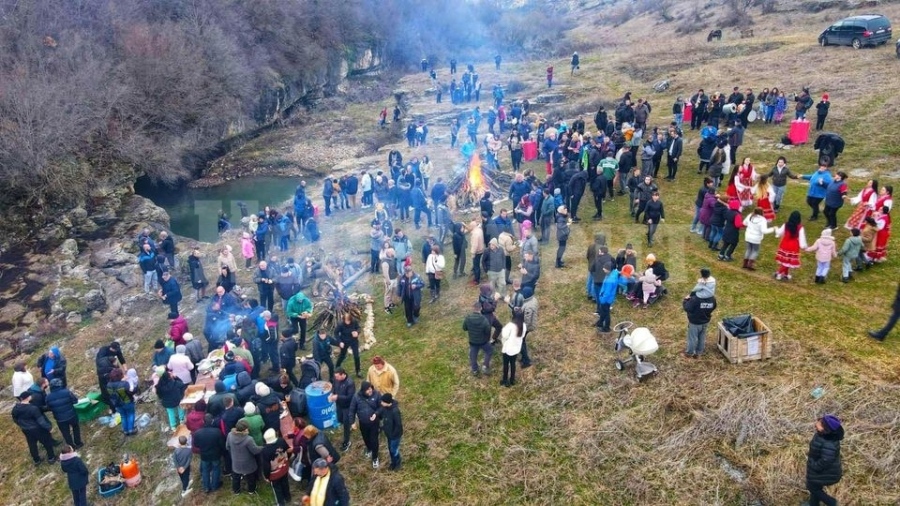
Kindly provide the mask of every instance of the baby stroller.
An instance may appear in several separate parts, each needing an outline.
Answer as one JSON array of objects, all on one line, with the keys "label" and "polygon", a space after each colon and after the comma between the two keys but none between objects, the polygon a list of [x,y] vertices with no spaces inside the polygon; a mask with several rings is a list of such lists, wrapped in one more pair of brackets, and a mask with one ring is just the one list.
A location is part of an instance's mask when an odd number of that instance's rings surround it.
[{"label": "baby stroller", "polygon": [[[615,365],[616,369],[620,371],[624,370],[626,364],[634,361],[636,376],[639,381],[645,376],[656,373],[658,369],[654,364],[645,361],[643,357],[654,354],[659,348],[656,339],[647,328],[641,327],[637,328],[629,334],[629,330],[634,326],[633,322],[625,322],[618,323],[613,329],[619,333],[614,347],[616,354]],[[623,357],[626,349],[628,354]]]}]

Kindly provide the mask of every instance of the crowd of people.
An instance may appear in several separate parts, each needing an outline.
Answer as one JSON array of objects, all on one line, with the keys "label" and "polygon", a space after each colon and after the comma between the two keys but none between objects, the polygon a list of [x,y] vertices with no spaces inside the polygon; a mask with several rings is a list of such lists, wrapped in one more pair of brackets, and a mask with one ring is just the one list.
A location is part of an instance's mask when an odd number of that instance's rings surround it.
[{"label": "crowd of people", "polygon": [[[167,339],[155,343],[150,380],[172,433],[182,423],[192,432],[172,453],[184,496],[190,493],[192,455],[199,455],[202,490],[208,494],[220,488],[222,476],[231,476],[232,493],[255,492],[260,478],[271,483],[279,505],[292,501],[287,468],[298,470],[313,504],[349,504],[349,494],[336,464],[352,445],[351,430],[360,429],[366,458],[378,470],[380,433],[386,436],[391,470],[400,469],[403,428],[398,399],[400,380],[395,368],[376,355],[358,387],[342,363],[352,354],[355,378],[362,379],[359,320],[345,312],[331,335],[321,327],[307,340],[308,324],[324,282],[335,277],[331,267],[310,256],[294,262],[296,244],[319,241],[319,222],[337,213],[369,213],[370,272],[383,280],[383,311],[391,316],[400,303],[407,328],[420,324],[425,288],[438,309],[450,261],[443,255],[448,236],[452,255],[452,279],[471,279],[472,308],[460,327],[469,339],[469,367],[474,377],[489,377],[495,346],[502,356],[501,386],[517,385],[517,369],[532,366],[527,342],[537,333],[539,279],[546,246],[555,240],[554,267],[564,270],[571,227],[580,225],[584,191],[592,191],[593,221],[603,221],[604,205],[624,202],[634,223],[646,227],[646,244],[649,249],[666,217],[658,175],[665,155],[666,181],[674,184],[684,152],[682,121],[686,102],[679,98],[665,127],[650,127],[651,103],[628,93],[618,101],[611,118],[602,106],[594,116],[595,134],[582,118],[549,120],[530,110],[527,99],[506,104],[503,88],[495,85],[486,118],[487,133],[478,147],[482,118],[480,105],[461,113],[449,126],[454,148],[463,124],[468,140],[459,144],[465,159],[481,148],[490,167],[500,170],[502,149],[508,149],[514,176],[507,193],[509,204],[496,209],[495,195],[485,188],[472,220],[453,208],[451,191],[436,171],[429,156],[417,157],[427,142],[427,125],[409,123],[407,141],[416,152],[406,160],[397,148],[389,152],[386,165],[323,179],[320,208],[301,181],[290,205],[266,207],[254,215],[242,206],[239,266],[231,244],[220,245],[214,294],[207,296],[208,282],[199,249],[188,257],[189,282],[203,311],[206,354],[178,309],[182,299],[172,236],[144,229],[136,240],[144,290],[168,305],[171,328]],[[729,97],[699,91],[689,99],[694,112],[689,129],[702,131],[697,152],[702,183],[695,200],[691,228],[723,263],[732,261],[743,230],[746,246],[742,268],[754,271],[766,234],[778,237],[776,280],[790,280],[807,252],[817,261],[815,283],[825,283],[833,258],[841,257],[842,282],[886,259],[891,228],[892,186],[871,180],[853,197],[846,172],[833,172],[827,159],[813,174],[794,173],[780,156],[770,171],[758,171],[750,157],[736,158],[756,102],[765,123],[780,123],[788,106],[784,93],[776,89],[741,93],[737,86]],[[34,381],[25,364],[16,364],[14,376],[14,420],[22,429],[35,464],[40,464],[39,443],[55,462],[48,411],[52,412],[66,444],[62,464],[82,473],[75,451],[84,446],[74,406],[78,398],[67,388],[66,360],[55,346],[39,360],[40,381]],[[647,254],[640,270],[634,246],[628,243],[612,252],[604,234],[597,234],[587,250],[586,294],[596,305],[597,329],[611,332],[611,307],[620,295],[638,307],[647,307],[666,294],[667,268],[654,253]],[[121,417],[124,435],[136,435],[135,404],[143,389],[136,369],[128,367],[118,342],[102,346],[94,359],[102,401]],[[716,279],[706,267],[682,305],[689,321],[684,358],[697,358],[704,353],[707,326],[716,307]],[[330,380],[343,436],[338,452],[326,434],[307,422],[304,388],[321,379]],[[186,387],[197,380],[199,363],[211,352],[221,352],[224,363],[209,400],[196,402],[187,414],[181,407]],[[824,216],[827,226],[813,245],[807,243],[801,211],[782,208],[789,178],[808,180],[809,222]],[[814,442],[820,459],[839,457],[840,421],[827,416],[818,422]],[[451,82],[452,103],[480,102],[481,79],[470,64],[458,84]],[[522,142],[534,138],[545,162],[546,178],[522,168]],[[838,213],[846,205],[855,206],[844,224],[848,235],[837,248]],[[796,119],[813,107],[808,89],[794,98]],[[236,273],[247,271],[256,287],[255,298],[239,287]],[[403,228],[427,228],[419,248]],[[825,94],[817,107],[820,130],[830,107]],[[284,411],[293,419],[293,431],[285,434],[279,421]],[[809,481],[813,495],[832,481]],[[573,76],[581,65],[576,53],[571,62]],[[298,361],[298,354],[309,345],[312,353]],[[883,340],[890,325],[872,336]],[[548,88],[553,82],[552,65],[547,70]]]}]

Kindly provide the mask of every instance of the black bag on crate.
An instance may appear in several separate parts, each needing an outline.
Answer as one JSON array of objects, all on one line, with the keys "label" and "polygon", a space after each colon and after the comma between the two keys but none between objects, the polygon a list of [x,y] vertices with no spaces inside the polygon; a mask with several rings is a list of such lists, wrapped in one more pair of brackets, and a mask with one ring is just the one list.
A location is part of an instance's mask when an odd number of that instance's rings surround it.
[{"label": "black bag on crate", "polygon": [[726,331],[727,331],[732,335],[739,338],[743,337],[747,337],[748,334],[753,334],[754,332],[752,314],[743,314],[723,319],[722,323]]}]

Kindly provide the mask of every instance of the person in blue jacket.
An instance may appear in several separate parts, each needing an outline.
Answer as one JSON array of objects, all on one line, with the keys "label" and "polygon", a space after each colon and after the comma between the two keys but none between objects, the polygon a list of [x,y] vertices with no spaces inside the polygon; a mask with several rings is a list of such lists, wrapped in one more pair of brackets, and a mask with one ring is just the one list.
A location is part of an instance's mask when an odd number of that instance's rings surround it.
[{"label": "person in blue jacket", "polygon": [[809,181],[809,187],[806,200],[812,212],[810,220],[817,220],[819,215],[819,207],[822,201],[825,199],[828,186],[834,181],[832,175],[829,171],[826,165],[820,165],[817,171],[811,174],[801,176],[802,179]]},{"label": "person in blue jacket", "polygon": [[421,182],[417,180],[414,187],[411,192],[411,201],[414,212],[413,220],[416,230],[420,229],[421,214],[424,213],[427,218],[427,226],[432,227],[432,214],[427,202],[427,199],[423,190]]},{"label": "person in blue jacket", "polygon": [[626,282],[619,274],[619,272],[615,267],[615,263],[611,262],[604,266],[603,270],[606,275],[601,286],[597,299],[599,319],[595,324],[602,332],[610,332],[611,319],[610,312],[611,306],[614,302],[619,286],[625,286]]},{"label": "person in blue jacket", "polygon": [[165,304],[168,304],[170,308],[168,318],[173,319],[177,318],[179,314],[178,307],[179,302],[182,300],[182,295],[179,284],[171,274],[169,271],[164,271],[162,277],[162,282],[159,294]]}]

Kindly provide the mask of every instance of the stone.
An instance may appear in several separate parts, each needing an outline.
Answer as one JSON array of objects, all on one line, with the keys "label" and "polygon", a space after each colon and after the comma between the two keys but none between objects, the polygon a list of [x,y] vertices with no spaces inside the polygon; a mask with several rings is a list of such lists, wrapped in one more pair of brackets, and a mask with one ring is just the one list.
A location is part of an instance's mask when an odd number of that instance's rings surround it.
[{"label": "stone", "polygon": [[40,320],[41,314],[35,311],[32,311],[25,314],[22,318],[20,322],[22,325],[29,326],[36,324]]},{"label": "stone", "polygon": [[18,321],[25,316],[27,312],[27,308],[21,304],[11,301],[9,301],[4,307],[0,308],[0,321],[9,322],[14,322]]},{"label": "stone", "polygon": [[136,265],[137,261],[136,255],[125,251],[122,244],[110,239],[97,240],[90,244],[90,263],[91,267],[104,268],[128,265]]},{"label": "stone", "polygon": [[64,241],[63,242],[59,249],[60,254],[66,257],[76,257],[79,253],[79,249],[77,243],[74,239],[69,238]]},{"label": "stone", "polygon": [[84,305],[83,314],[90,314],[94,312],[102,312],[106,310],[107,304],[104,293],[99,289],[93,289],[82,295],[82,301]]},{"label": "stone", "polygon": [[40,343],[38,337],[37,337],[26,331],[18,338],[16,348],[18,353],[28,354],[32,353],[38,349]]},{"label": "stone", "polygon": [[82,322],[82,317],[80,313],[72,311],[68,313],[65,318],[66,323],[73,324],[77,324]]},{"label": "stone", "polygon": [[141,293],[121,298],[119,308],[117,313],[123,316],[138,316],[150,314],[154,312],[159,312],[163,310],[162,304],[155,295]]}]

